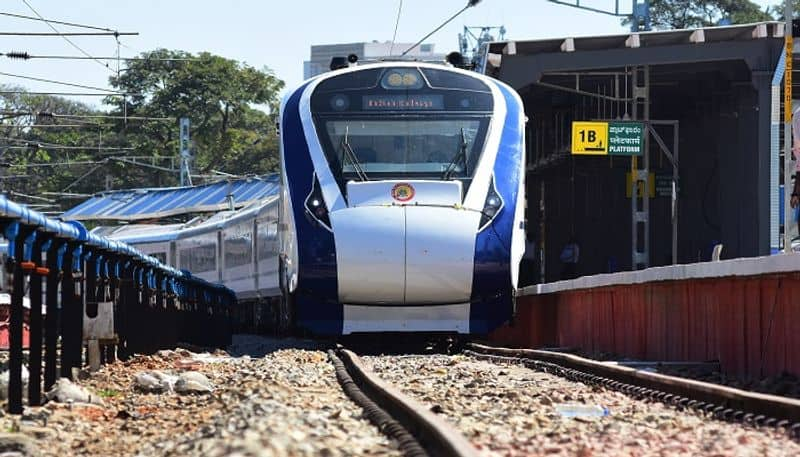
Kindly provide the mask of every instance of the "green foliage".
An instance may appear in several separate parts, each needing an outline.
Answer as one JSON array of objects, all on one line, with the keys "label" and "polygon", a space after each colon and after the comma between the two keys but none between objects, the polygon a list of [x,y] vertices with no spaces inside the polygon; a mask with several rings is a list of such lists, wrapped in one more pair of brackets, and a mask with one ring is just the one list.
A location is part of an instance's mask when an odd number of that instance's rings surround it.
[{"label": "green foliage", "polygon": [[[773,19],[773,7],[763,12],[757,4],[749,0],[650,0],[650,6],[651,24],[653,29],[679,29],[703,27],[717,25],[722,19],[728,19],[734,24],[751,23]],[[630,21],[625,19],[622,23],[626,24]]]},{"label": "green foliage", "polygon": [[174,155],[178,151],[177,118],[188,117],[192,123],[191,133],[196,167],[201,174],[217,170],[238,174],[259,174],[274,170],[277,163],[277,142],[274,126],[278,103],[278,94],[284,84],[267,69],[258,70],[245,64],[206,53],[195,56],[184,52],[159,49],[146,55],[163,59],[197,59],[189,61],[144,60],[133,62],[121,76],[110,78],[111,85],[121,91],[136,94],[126,100],[125,106],[119,98],[108,98],[107,103],[114,105],[116,114],[126,113],[131,116],[170,117],[174,122],[129,123],[123,131],[139,152],[164,157]]},{"label": "green foliage", "polygon": [[[65,162],[91,162],[103,159],[99,150],[93,149],[57,149],[48,146],[55,145],[76,146],[97,145],[101,143],[107,146],[119,146],[111,127],[88,123],[85,128],[64,128],[55,126],[63,124],[75,125],[76,121],[57,120],[47,114],[52,113],[71,115],[89,115],[98,113],[86,105],[59,97],[27,94],[22,88],[11,86],[0,86],[5,91],[18,93],[0,95],[0,108],[6,114],[0,124],[0,153],[2,162],[12,165],[5,170],[6,177],[0,183],[3,188],[18,193],[38,196],[45,191],[57,191],[65,188],[86,171],[86,167],[42,166],[27,168],[28,164],[59,164]],[[86,190],[85,186],[78,186],[78,190]]]},{"label": "green foliage", "polygon": [[[785,3],[782,1],[778,2],[770,8],[770,12],[773,17],[777,20],[781,21],[785,20]],[[793,16],[796,20],[800,15],[800,0],[792,0]]]},{"label": "green foliage", "polygon": [[[0,162],[11,164],[0,181],[0,189],[41,197],[43,192],[62,192],[93,193],[104,189],[108,183],[114,188],[165,186],[178,185],[179,174],[169,170],[179,168],[178,121],[183,116],[191,120],[192,151],[194,155],[193,174],[208,175],[216,171],[241,175],[261,174],[278,170],[278,142],[275,125],[282,82],[267,68],[259,70],[245,64],[208,53],[192,54],[181,51],[159,49],[142,55],[146,59],[133,61],[117,76],[110,77],[111,86],[130,95],[108,97],[103,101],[112,108],[110,113],[59,97],[27,94],[0,94],[0,107],[6,114],[0,118],[0,144],[17,146],[9,149],[0,145]],[[56,118],[45,115],[11,115],[19,112],[169,118],[165,121],[129,119],[125,120]],[[31,126],[45,124],[64,125],[86,124],[81,128],[44,128]],[[47,146],[55,144],[93,147],[65,150]],[[133,149],[124,151],[99,150],[98,145]],[[66,162],[71,164],[48,167],[26,167],[30,164],[60,164]],[[130,163],[129,156],[136,156],[136,162],[148,164],[150,168]],[[19,87],[0,86],[5,91],[24,91]],[[73,200],[61,202],[65,208],[75,204]]]}]

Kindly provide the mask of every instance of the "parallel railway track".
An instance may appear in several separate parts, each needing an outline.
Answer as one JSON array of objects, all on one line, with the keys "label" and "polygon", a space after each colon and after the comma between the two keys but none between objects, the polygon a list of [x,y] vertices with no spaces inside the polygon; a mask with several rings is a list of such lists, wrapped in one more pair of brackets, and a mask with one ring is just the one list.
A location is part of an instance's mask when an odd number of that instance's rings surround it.
[{"label": "parallel railway track", "polygon": [[800,438],[800,400],[752,392],[684,378],[675,377],[597,361],[569,354],[540,350],[502,348],[470,343],[464,353],[483,360],[518,363],[533,369],[563,376],[569,379],[592,385],[599,385],[628,394],[634,397],[655,400],[684,409],[691,409],[710,413],[717,419],[759,426],[770,426],[784,428],[795,439]]},{"label": "parallel railway track", "polygon": [[[521,455],[559,453],[643,454],[677,451],[687,453],[727,453],[750,449],[756,452],[800,452],[800,401],[756,393],[594,361],[563,353],[501,348],[469,343],[459,354],[406,354],[393,350],[396,355],[370,355],[361,359],[352,351],[341,348],[328,353],[336,368],[336,375],[348,396],[364,409],[367,417],[382,431],[396,440],[404,455]],[[607,406],[607,416],[571,418],[560,411],[562,406],[575,403]],[[375,348],[366,351],[375,354]]]}]

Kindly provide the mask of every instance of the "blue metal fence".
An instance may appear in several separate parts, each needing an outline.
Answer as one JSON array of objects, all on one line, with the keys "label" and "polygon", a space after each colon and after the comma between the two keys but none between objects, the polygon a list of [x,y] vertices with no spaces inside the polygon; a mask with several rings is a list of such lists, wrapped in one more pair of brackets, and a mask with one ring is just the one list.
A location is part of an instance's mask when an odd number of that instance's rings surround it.
[{"label": "blue metal fence", "polygon": [[[151,353],[159,349],[174,346],[179,340],[206,346],[222,346],[230,343],[230,312],[235,303],[235,295],[228,289],[205,281],[161,263],[155,258],[141,253],[129,245],[91,234],[78,222],[59,222],[0,196],[0,229],[9,242],[6,272],[11,275],[10,344],[9,413],[22,413],[23,300],[26,277],[29,281],[30,313],[30,340],[28,404],[41,405],[43,373],[45,391],[54,384],[57,376],[71,377],[73,369],[83,367],[83,322],[85,312],[94,313],[99,302],[113,302],[115,339],[104,348],[102,362],[111,362],[117,357],[124,359],[135,353]],[[46,311],[42,320],[43,292]],[[61,341],[60,354],[58,348],[59,337]]]}]

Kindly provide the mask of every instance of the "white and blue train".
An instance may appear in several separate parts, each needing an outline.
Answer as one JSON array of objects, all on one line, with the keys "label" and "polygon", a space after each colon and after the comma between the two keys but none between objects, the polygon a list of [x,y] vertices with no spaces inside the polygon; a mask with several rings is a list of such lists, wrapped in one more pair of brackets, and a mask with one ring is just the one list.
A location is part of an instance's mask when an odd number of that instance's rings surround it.
[{"label": "white and blue train", "polygon": [[279,284],[282,294],[280,310],[282,328],[296,327],[316,335],[337,335],[367,332],[440,332],[483,335],[512,319],[519,265],[525,247],[524,206],[524,111],[519,95],[507,85],[483,75],[443,65],[414,62],[381,62],[332,71],[306,82],[283,98],[280,115],[282,185],[279,221]]}]

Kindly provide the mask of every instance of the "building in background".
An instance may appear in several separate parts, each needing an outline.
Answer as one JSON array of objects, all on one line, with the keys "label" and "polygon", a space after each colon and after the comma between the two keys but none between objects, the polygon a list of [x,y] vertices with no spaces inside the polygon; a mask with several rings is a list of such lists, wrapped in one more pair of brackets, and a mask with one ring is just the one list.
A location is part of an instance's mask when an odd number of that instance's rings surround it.
[{"label": "building in background", "polygon": [[[414,43],[397,43],[372,41],[368,42],[337,44],[312,45],[310,59],[304,62],[303,68],[304,78],[307,79],[328,71],[331,59],[338,56],[345,57],[351,54],[357,55],[360,60],[372,60],[390,57],[398,57]],[[446,54],[436,53],[434,49],[434,44],[421,44],[409,52],[405,57],[429,61],[445,59]]]}]

